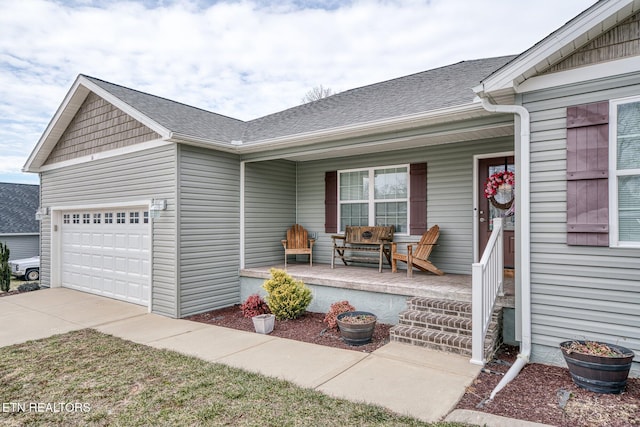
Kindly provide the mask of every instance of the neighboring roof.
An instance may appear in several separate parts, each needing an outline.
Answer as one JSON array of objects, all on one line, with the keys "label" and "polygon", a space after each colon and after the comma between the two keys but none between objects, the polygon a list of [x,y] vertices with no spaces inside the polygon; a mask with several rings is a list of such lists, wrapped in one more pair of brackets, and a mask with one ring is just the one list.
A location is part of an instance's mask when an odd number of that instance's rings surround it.
[{"label": "neighboring roof", "polygon": [[243,139],[245,143],[284,136],[335,128],[343,126],[372,122],[473,103],[474,94],[471,89],[484,78],[516,57],[516,55],[466,61],[342,92],[332,96],[249,121]]},{"label": "neighboring roof", "polygon": [[39,205],[39,186],[35,185],[6,183],[0,183],[0,234],[6,234],[39,233],[39,222],[34,218]]}]

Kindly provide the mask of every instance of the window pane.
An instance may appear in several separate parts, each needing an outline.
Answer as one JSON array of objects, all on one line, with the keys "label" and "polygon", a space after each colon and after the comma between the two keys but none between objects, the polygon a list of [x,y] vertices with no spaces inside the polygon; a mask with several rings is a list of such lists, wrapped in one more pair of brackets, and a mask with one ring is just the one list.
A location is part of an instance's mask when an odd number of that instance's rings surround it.
[{"label": "window pane", "polygon": [[640,242],[640,176],[625,176],[619,178],[618,185],[618,191],[619,207],[618,211],[619,227],[619,240],[623,242]]},{"label": "window pane", "polygon": [[407,199],[407,168],[390,168],[388,169],[383,169],[375,170],[374,175],[374,180],[375,184],[374,191],[374,196],[376,200],[381,199]]},{"label": "window pane", "polygon": [[343,230],[345,226],[364,226],[368,225],[368,203],[349,203],[347,204],[341,204],[341,215],[340,220],[341,227]]},{"label": "window pane", "polygon": [[617,131],[618,146],[617,155],[617,169],[633,169],[640,168],[640,102],[634,103],[623,104],[618,106]]},{"label": "window pane", "polygon": [[378,226],[395,225],[395,232],[399,233],[403,233],[407,232],[407,202],[384,202],[375,204],[375,213],[376,211],[375,225]]},{"label": "window pane", "polygon": [[350,172],[340,173],[340,201],[357,200],[364,200],[368,199],[368,171],[356,171],[354,172]]}]

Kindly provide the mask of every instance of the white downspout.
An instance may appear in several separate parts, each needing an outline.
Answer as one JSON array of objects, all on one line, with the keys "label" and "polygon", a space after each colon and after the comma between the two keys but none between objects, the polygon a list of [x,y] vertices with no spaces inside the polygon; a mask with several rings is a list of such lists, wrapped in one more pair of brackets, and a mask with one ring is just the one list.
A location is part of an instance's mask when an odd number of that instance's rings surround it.
[{"label": "white downspout", "polygon": [[498,392],[504,388],[509,382],[515,378],[522,369],[529,361],[531,350],[531,290],[530,239],[530,116],[527,109],[519,105],[497,105],[490,102],[481,91],[478,96],[484,109],[490,112],[513,113],[520,117],[520,144],[521,150],[520,173],[520,196],[517,202],[521,225],[520,247],[521,268],[520,266],[521,286],[521,337],[520,352],[515,362],[492,392],[490,396],[491,401]]},{"label": "white downspout", "polygon": [[245,266],[245,185],[246,181],[245,177],[246,171],[246,161],[240,161],[240,187],[239,191],[240,201],[240,243],[239,247],[240,251],[239,258],[239,268],[244,270]]}]

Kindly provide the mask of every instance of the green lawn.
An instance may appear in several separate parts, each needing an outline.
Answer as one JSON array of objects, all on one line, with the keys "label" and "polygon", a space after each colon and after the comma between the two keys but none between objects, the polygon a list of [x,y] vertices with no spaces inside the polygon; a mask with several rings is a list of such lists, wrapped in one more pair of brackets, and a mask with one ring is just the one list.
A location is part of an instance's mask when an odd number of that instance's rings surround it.
[{"label": "green lawn", "polygon": [[[433,425],[414,419],[397,415],[381,407],[332,398],[312,390],[300,388],[291,383],[182,355],[137,344],[87,329],[0,349],[0,425],[127,426],[207,426],[211,425],[248,426],[423,426]],[[460,424],[441,423],[436,426],[452,426]]]}]

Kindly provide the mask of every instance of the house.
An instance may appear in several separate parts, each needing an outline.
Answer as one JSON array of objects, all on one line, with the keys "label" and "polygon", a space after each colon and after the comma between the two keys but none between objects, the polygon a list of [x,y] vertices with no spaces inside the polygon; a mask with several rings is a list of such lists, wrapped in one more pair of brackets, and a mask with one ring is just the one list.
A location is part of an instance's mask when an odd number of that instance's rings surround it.
[{"label": "house", "polygon": [[0,183],[0,241],[9,247],[11,260],[29,258],[40,254],[40,226],[36,218],[36,213],[40,204],[39,197],[39,185],[8,183]]},{"label": "house", "polygon": [[[482,258],[495,211],[483,195],[484,179],[495,171],[510,170],[516,172],[515,213],[504,222],[504,265],[513,268],[515,277],[515,338],[521,342],[522,360],[560,364],[559,342],[572,338],[606,339],[640,352],[640,199],[638,122],[640,118],[640,0],[605,0],[597,3],[520,55],[467,61],[355,89],[257,119],[243,122],[80,74],[26,162],[25,171],[40,173],[43,207],[41,280],[51,286],[66,286],[148,306],[150,311],[172,317],[181,317],[238,303],[258,282],[248,269],[282,264],[281,238],[292,223],[300,223],[316,236],[314,267],[331,262],[330,236],[350,223],[395,224],[397,242],[415,240],[428,226],[439,224],[442,234],[431,260],[450,276],[469,275]],[[368,190],[366,182],[380,183],[379,194]],[[384,304],[396,307],[397,298]],[[345,295],[340,288],[330,295]]]}]

